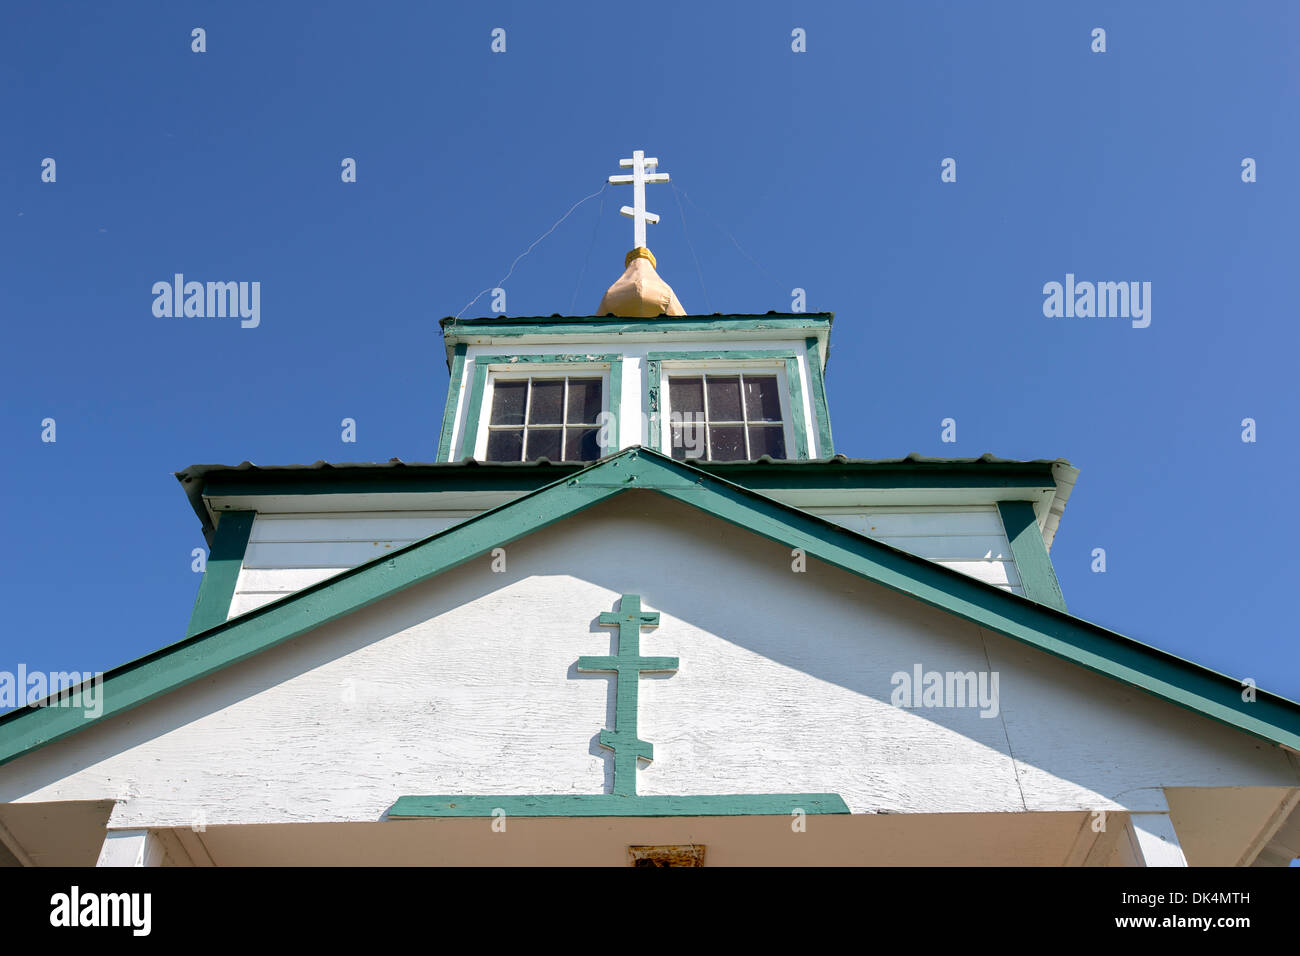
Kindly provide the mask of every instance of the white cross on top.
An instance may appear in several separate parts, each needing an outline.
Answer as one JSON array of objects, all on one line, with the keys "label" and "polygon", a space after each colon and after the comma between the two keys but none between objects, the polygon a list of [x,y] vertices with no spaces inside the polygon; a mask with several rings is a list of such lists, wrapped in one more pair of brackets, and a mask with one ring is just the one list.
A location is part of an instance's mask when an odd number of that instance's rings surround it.
[{"label": "white cross on top", "polygon": [[650,183],[669,182],[669,174],[653,172],[658,162],[657,158],[645,158],[643,150],[635,150],[631,159],[620,159],[620,167],[633,169],[630,175],[609,176],[609,184],[632,184],[634,188],[634,206],[621,206],[620,214],[634,219],[634,247],[647,247],[646,238],[646,223],[659,223],[659,215],[645,211],[645,184]]}]

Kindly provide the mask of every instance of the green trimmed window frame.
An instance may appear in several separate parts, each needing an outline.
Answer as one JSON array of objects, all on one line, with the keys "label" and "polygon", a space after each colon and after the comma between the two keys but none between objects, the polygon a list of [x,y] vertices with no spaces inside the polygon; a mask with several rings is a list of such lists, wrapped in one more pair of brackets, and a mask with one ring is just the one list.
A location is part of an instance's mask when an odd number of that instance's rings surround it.
[{"label": "green trimmed window frame", "polygon": [[[645,398],[649,427],[648,443],[651,448],[664,454],[670,454],[670,449],[664,449],[661,422],[664,363],[668,363],[670,372],[698,371],[704,374],[710,371],[708,367],[694,368],[688,365],[675,366],[679,363],[702,362],[727,365],[761,361],[783,369],[785,373],[787,396],[794,442],[794,459],[807,459],[811,457],[808,435],[804,412],[804,397],[797,352],[790,349],[770,349],[766,350],[674,351],[650,352],[646,357]],[[814,417],[818,417],[819,411],[814,405]]]},{"label": "green trimmed window frame", "polygon": [[[604,366],[608,376],[608,391],[604,402],[606,411],[610,417],[609,441],[601,447],[601,457],[618,452],[620,427],[619,415],[622,384],[623,353],[550,353],[542,354],[476,355],[472,360],[464,357],[459,374],[469,380],[465,426],[459,441],[461,459],[474,458],[481,424],[485,412],[483,405],[487,390],[488,373],[495,367],[543,375],[552,370],[558,375],[568,376],[577,373],[569,370],[574,366]],[[445,413],[443,432],[446,437],[447,457],[443,460],[450,460],[451,427],[448,422],[448,415],[454,419],[456,412],[451,398],[461,390],[461,382],[456,380],[457,369],[453,367],[453,380],[449,389],[448,409]],[[439,457],[445,453],[440,444]]]}]

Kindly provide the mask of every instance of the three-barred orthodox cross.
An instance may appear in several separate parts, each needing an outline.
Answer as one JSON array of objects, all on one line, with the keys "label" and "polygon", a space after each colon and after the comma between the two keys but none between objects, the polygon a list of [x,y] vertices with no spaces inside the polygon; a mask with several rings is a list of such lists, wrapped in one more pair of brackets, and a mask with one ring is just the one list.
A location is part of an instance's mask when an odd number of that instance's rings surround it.
[{"label": "three-barred orthodox cross", "polygon": [[634,170],[630,175],[609,176],[609,184],[633,184],[633,206],[624,206],[620,208],[621,215],[634,219],[634,248],[646,247],[646,222],[654,224],[659,222],[659,215],[645,211],[645,185],[649,183],[669,182],[669,174],[652,171],[657,167],[658,158],[645,158],[643,150],[635,150],[631,159],[620,159],[620,167]]},{"label": "three-barred orthodox cross", "polygon": [[644,672],[672,672],[678,669],[678,657],[642,657],[639,645],[641,627],[658,627],[660,614],[642,612],[639,594],[623,594],[618,611],[599,614],[599,624],[618,627],[617,652],[614,656],[581,656],[576,663],[580,672],[616,672],[615,728],[601,730],[600,745],[614,752],[614,794],[628,797],[636,794],[637,759],[653,760],[652,744],[637,738],[637,725],[639,677]]}]

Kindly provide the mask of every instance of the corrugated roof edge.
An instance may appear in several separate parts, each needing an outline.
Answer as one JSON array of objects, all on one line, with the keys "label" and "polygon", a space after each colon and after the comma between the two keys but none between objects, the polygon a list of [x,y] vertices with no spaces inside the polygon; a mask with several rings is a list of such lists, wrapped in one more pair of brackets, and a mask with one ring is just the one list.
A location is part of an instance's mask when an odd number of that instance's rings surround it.
[{"label": "corrugated roof edge", "polygon": [[[322,459],[310,464],[270,465],[260,466],[246,460],[237,465],[211,464],[196,464],[174,473],[181,481],[219,471],[237,472],[258,471],[290,471],[334,469],[345,470],[357,469],[422,468],[444,469],[451,468],[478,467],[493,469],[564,465],[590,467],[597,461],[554,462],[544,457],[529,461],[484,461],[468,458],[456,461],[410,462],[395,457],[383,462],[328,462]],[[822,465],[886,465],[908,463],[943,465],[985,464],[1050,466],[1060,464],[1070,466],[1067,459],[1006,459],[987,453],[977,457],[958,458],[926,456],[914,452],[902,457],[870,459],[853,458],[840,454],[820,459],[776,459],[766,455],[756,459],[725,461],[686,460],[697,466],[732,468],[759,464],[801,468]]]},{"label": "corrugated roof edge", "polygon": [[[886,469],[901,466],[908,470],[935,471],[994,465],[1029,471],[1042,471],[1055,485],[1056,491],[1044,535],[1049,546],[1078,472],[1066,459],[1023,460],[1000,458],[989,453],[973,458],[948,458],[923,456],[913,452],[904,457],[879,459],[857,459],[838,454],[829,458],[798,460],[774,459],[766,455],[754,460],[723,462],[711,462],[688,459],[689,464],[721,475],[759,469],[806,471],[813,468],[829,469],[848,468]],[[419,471],[428,474],[450,470],[481,469],[491,472],[525,469],[559,469],[569,472],[581,471],[600,462],[553,462],[546,458],[515,462],[486,462],[470,458],[448,462],[406,462],[397,457],[384,462],[328,462],[320,459],[316,463],[260,466],[246,460],[238,465],[196,464],[174,473],[201,522],[204,536],[210,538],[213,527],[210,516],[202,498],[207,479],[213,475],[235,476],[255,473],[286,475],[297,472],[326,473],[336,471],[349,473],[348,477],[361,477],[365,472]]]},{"label": "corrugated roof edge", "polygon": [[503,314],[463,318],[448,315],[439,320],[439,325],[445,330],[450,325],[484,325],[499,324],[503,325],[569,323],[595,323],[615,321],[628,322],[643,322],[660,321],[675,323],[719,320],[724,321],[760,320],[768,317],[802,319],[823,320],[828,324],[833,324],[834,312],[788,313],[770,310],[765,313],[718,313],[675,316],[664,315],[648,318],[616,316],[610,312],[604,315],[570,316],[557,313],[546,316],[510,316]]},{"label": "corrugated roof edge", "polygon": [[832,312],[798,313],[781,313],[770,311],[762,314],[742,314],[720,313],[675,316],[661,315],[647,318],[607,315],[595,316],[568,316],[556,313],[548,316],[510,316],[502,314],[464,318],[448,316],[439,320],[450,370],[456,345],[494,335],[494,330],[503,335],[533,334],[552,331],[557,326],[583,327],[583,334],[614,333],[679,331],[702,332],[715,328],[728,332],[743,329],[771,331],[774,319],[780,323],[779,327],[789,332],[808,331],[825,340],[825,351],[829,354],[829,340],[834,318]]}]

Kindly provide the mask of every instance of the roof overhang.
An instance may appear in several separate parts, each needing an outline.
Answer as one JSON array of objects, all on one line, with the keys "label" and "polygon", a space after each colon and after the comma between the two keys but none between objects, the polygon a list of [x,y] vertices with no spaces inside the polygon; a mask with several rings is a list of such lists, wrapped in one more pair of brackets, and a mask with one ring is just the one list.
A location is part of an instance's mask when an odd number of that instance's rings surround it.
[{"label": "roof overhang", "polygon": [[[315,463],[310,465],[258,466],[246,461],[237,466],[194,465],[176,474],[209,538],[221,511],[256,511],[266,513],[313,513],[406,510],[488,510],[589,467],[587,462],[481,462],[470,458],[456,462],[408,463],[394,459],[381,463]],[[988,456],[960,459],[926,458],[916,455],[892,459],[850,459],[843,456],[809,461],[763,459],[739,462],[688,462],[695,468],[799,508],[996,504],[1000,501],[1022,500],[1031,502],[1048,547],[1078,471],[1063,460],[1016,461]]]},{"label": "roof overhang", "polygon": [[634,342],[658,342],[670,336],[674,342],[715,340],[724,335],[730,340],[756,341],[797,338],[817,338],[823,371],[828,359],[830,332],[834,313],[768,313],[760,315],[712,315],[661,316],[650,318],[617,317],[612,315],[575,317],[561,315],[522,317],[498,315],[463,319],[450,317],[440,320],[449,368],[456,345],[498,345],[506,341],[519,345],[613,341]]}]

